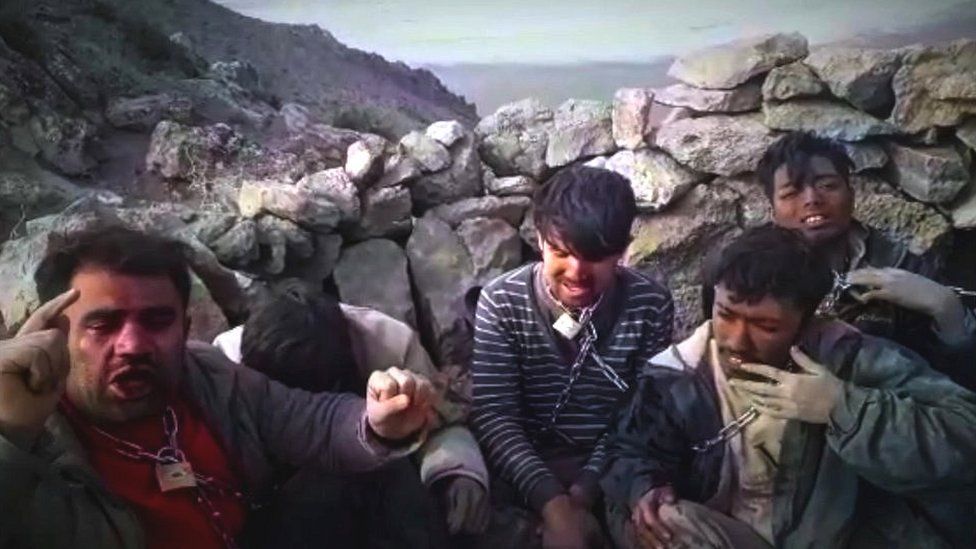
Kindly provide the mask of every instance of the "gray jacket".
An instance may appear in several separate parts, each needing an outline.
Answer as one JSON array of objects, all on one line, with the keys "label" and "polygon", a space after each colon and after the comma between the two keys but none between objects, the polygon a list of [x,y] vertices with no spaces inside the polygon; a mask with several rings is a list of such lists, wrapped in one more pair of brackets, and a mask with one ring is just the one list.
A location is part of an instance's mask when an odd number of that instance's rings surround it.
[{"label": "gray jacket", "polygon": [[[331,471],[348,472],[371,470],[414,450],[417,445],[396,449],[387,448],[366,427],[364,400],[349,395],[315,394],[287,388],[250,369],[237,367],[212,346],[191,341],[186,352],[183,393],[196,405],[235,464],[249,500],[260,501],[270,494],[276,468],[286,465],[296,467],[314,464]],[[66,419],[57,412],[46,423],[46,431],[30,453],[0,436],[0,547],[66,547],[137,548],[145,546],[144,533],[134,513],[118,498],[109,493],[85,457],[85,453]]]}]

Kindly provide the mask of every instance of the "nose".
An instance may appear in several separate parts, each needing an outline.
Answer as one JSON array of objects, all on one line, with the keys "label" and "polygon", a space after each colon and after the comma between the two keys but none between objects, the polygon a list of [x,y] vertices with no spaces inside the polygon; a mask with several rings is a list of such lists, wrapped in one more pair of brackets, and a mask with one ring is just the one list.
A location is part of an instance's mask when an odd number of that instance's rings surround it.
[{"label": "nose", "polygon": [[123,356],[140,355],[148,353],[152,349],[151,339],[149,335],[139,322],[132,320],[126,320],[117,333],[114,345],[114,351],[117,356]]},{"label": "nose", "polygon": [[803,201],[805,205],[819,205],[822,201],[822,197],[819,190],[816,187],[816,185],[808,185],[803,188],[802,193]]},{"label": "nose", "polygon": [[589,274],[589,262],[586,261],[579,258],[574,255],[570,255],[567,259],[564,272],[567,278],[576,281],[585,280]]},{"label": "nose", "polygon": [[748,336],[748,332],[744,322],[731,322],[725,328],[725,345],[731,351],[740,354],[748,354],[751,348],[751,342]]}]

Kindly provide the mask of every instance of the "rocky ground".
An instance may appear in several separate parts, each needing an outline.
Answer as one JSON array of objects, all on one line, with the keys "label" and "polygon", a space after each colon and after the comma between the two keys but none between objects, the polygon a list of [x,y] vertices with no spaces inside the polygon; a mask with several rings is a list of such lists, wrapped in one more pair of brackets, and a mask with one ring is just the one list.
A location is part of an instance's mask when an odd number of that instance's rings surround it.
[{"label": "rocky ground", "polygon": [[[201,96],[168,89],[112,98],[101,109],[85,108],[48,66],[31,60],[0,37],[0,229],[6,241],[0,249],[0,311],[9,329],[17,326],[37,301],[30,275],[46,248],[65,234],[96,223],[121,222],[179,238],[190,246],[195,270],[194,330],[202,338],[244,318],[255,294],[291,276],[335,289],[343,301],[375,307],[418,328],[438,362],[454,363],[463,349],[456,300],[468,289],[536,256],[529,195],[557,169],[578,162],[619,172],[631,181],[641,209],[627,261],[669,285],[678,304],[677,335],[701,321],[698,271],[703,253],[768,218],[766,201],[751,175],[764,149],[785,131],[801,129],[843,140],[856,164],[857,217],[905,242],[917,253],[970,258],[952,242],[971,242],[976,220],[976,188],[971,157],[976,146],[976,40],[889,50],[842,48],[809,50],[805,37],[795,34],[764,36],[698,52],[676,61],[669,73],[681,82],[663,89],[623,88],[608,102],[570,100],[554,108],[531,98],[504,106],[472,127],[463,120],[443,120],[394,136],[337,128],[313,108],[293,100],[274,105],[254,91],[255,66],[233,60],[214,62],[198,78],[232,105],[233,116],[201,115]],[[101,169],[112,155],[128,158],[129,174],[108,185]],[[654,104],[676,108],[664,122],[648,116]],[[115,132],[112,148],[94,146],[105,132]]]}]

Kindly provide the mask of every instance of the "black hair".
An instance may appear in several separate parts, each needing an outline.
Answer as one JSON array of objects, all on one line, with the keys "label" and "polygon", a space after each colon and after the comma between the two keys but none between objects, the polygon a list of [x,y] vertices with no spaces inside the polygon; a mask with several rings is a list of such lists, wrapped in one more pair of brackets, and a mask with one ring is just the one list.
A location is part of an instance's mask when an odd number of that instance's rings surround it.
[{"label": "black hair", "polygon": [[170,278],[181,298],[185,310],[188,304],[191,284],[189,273],[188,254],[186,246],[181,242],[116,225],[90,229],[63,236],[52,236],[52,246],[35,271],[34,278],[39,298],[43,303],[68,290],[75,274],[80,268],[93,266],[124,275],[145,276],[166,276]]},{"label": "black hair", "polygon": [[832,278],[827,263],[817,250],[808,243],[798,231],[769,225],[747,230],[723,249],[717,259],[706,262],[705,287],[710,288],[721,284],[739,299],[751,304],[769,296],[781,301],[789,301],[803,313],[805,319],[811,316],[832,286]]},{"label": "black hair", "polygon": [[536,190],[533,198],[534,220],[539,234],[546,242],[562,244],[571,253],[589,261],[597,261],[624,251],[630,242],[631,225],[636,214],[635,196],[628,180],[619,174],[607,170],[582,166],[573,166],[559,171],[545,184]]},{"label": "black hair", "polygon": [[807,132],[792,132],[780,139],[767,149],[757,166],[756,175],[767,197],[772,200],[774,190],[774,175],[777,169],[785,165],[789,179],[801,189],[813,183],[812,172],[809,168],[811,159],[816,156],[825,158],[831,162],[837,173],[848,183],[853,164],[841,145],[830,139],[819,137]]},{"label": "black hair", "polygon": [[257,370],[287,386],[318,393],[326,391],[364,394],[365,385],[352,352],[348,324],[336,298],[323,292],[294,284],[280,287],[263,300],[250,315],[243,328],[241,347],[243,364]]}]

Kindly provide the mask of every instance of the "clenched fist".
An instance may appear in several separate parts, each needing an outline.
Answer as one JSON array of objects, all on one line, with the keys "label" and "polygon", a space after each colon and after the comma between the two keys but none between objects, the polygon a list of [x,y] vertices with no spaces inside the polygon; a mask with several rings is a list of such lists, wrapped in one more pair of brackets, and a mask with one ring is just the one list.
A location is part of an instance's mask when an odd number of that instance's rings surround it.
[{"label": "clenched fist", "polygon": [[430,382],[424,377],[399,368],[394,367],[384,371],[374,371],[369,378],[366,391],[367,417],[370,426],[376,434],[385,439],[395,441],[404,440],[423,430],[434,418],[432,403],[434,391]]},{"label": "clenched fist", "polygon": [[72,289],[44,304],[31,315],[14,338],[0,341],[0,434],[24,448],[29,448],[43,429],[44,423],[54,411],[64,391],[66,378],[69,368],[69,360],[65,333],[54,326],[55,321],[68,306],[78,299],[78,291]]}]

